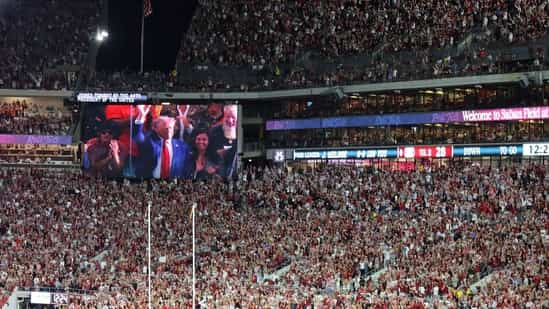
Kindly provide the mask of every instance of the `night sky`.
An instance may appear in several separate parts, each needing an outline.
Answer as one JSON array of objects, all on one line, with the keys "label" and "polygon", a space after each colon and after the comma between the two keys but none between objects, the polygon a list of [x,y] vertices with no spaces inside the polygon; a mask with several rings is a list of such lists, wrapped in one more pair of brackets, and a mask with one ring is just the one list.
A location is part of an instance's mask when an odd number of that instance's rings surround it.
[{"label": "night sky", "polygon": [[[158,70],[168,72],[174,67],[176,56],[180,47],[181,40],[189,25],[195,9],[197,0],[151,0],[153,8],[153,14],[145,18],[144,71]],[[140,36],[142,5],[142,0],[109,0],[109,38],[101,46],[97,60],[97,70],[117,71],[127,69],[138,72],[140,61]]]}]

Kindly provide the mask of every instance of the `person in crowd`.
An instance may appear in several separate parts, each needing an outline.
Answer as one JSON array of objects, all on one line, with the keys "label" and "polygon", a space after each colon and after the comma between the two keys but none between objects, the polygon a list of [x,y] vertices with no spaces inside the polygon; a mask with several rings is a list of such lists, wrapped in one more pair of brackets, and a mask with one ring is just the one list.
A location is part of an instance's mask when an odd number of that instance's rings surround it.
[{"label": "person in crowd", "polygon": [[223,105],[219,103],[210,103],[206,106],[208,108],[197,111],[190,105],[177,105],[179,128],[179,133],[180,139],[192,139],[193,135],[193,130],[196,128],[210,128],[220,124],[223,118]]},{"label": "person in crowd", "polygon": [[173,138],[174,134],[176,121],[173,117],[165,116],[160,116],[153,119],[150,132],[144,132],[143,128],[147,115],[151,109],[151,105],[138,105],[138,115],[135,119],[133,137],[138,147],[139,154],[135,161],[135,173],[138,178],[189,178],[192,163],[191,160],[189,147],[184,141]]},{"label": "person in crowd", "polygon": [[220,167],[221,161],[218,154],[210,147],[208,131],[203,129],[197,129],[194,133],[194,145],[192,153],[193,161],[194,159],[193,179],[200,180],[206,179],[211,177],[216,174]]},{"label": "person in crowd", "polygon": [[223,108],[223,118],[222,123],[211,128],[208,134],[211,146],[217,153],[222,160],[223,164],[220,173],[223,177],[230,178],[235,170],[237,157],[236,155],[237,151],[237,105],[225,105]]},{"label": "person in crowd", "polygon": [[89,161],[89,168],[88,172],[93,175],[108,177],[121,177],[123,168],[128,155],[128,151],[125,145],[121,144],[118,139],[115,139],[117,128],[116,124],[111,121],[104,121],[99,130],[96,138],[89,140],[85,145],[87,156],[86,156]]},{"label": "person in crowd", "polygon": [[196,127],[200,126],[210,128],[215,126],[221,124],[223,118],[224,108],[223,104],[213,102],[213,103],[208,104],[207,108],[194,118],[194,122],[196,122]]},{"label": "person in crowd", "polygon": [[118,128],[120,135],[119,140],[121,145],[123,145],[130,150],[130,155],[135,156],[138,154],[136,145],[131,145],[131,134],[130,129],[131,127],[130,122],[135,118],[137,114],[136,107],[131,105],[109,104],[104,107],[104,113],[105,119],[113,122]]}]

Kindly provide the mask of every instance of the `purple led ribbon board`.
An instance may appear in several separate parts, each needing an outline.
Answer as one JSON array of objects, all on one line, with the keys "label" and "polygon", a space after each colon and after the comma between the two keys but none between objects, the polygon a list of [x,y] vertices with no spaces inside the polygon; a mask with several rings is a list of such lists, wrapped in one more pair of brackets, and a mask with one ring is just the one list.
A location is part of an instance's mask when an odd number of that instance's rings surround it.
[{"label": "purple led ribbon board", "polygon": [[26,135],[4,134],[0,134],[0,144],[57,144],[55,145],[64,144],[62,145],[72,144],[72,136],[50,135]]},{"label": "purple led ribbon board", "polygon": [[371,126],[400,125],[410,125],[434,123],[446,123],[481,122],[510,121],[540,119],[549,119],[549,106],[540,106],[536,107],[506,108],[493,109],[439,112],[409,113],[378,115],[372,115],[354,116],[319,118],[271,120],[266,122],[266,129],[270,131],[279,130],[315,129],[322,128],[358,127]]}]

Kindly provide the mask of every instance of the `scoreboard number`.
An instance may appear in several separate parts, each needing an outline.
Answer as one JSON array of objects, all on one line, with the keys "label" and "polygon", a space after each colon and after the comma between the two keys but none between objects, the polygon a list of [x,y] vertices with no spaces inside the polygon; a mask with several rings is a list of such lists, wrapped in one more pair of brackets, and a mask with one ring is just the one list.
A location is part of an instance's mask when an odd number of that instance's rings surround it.
[{"label": "scoreboard number", "polygon": [[525,156],[549,156],[549,143],[540,143],[538,144],[524,144],[524,149],[523,151]]}]

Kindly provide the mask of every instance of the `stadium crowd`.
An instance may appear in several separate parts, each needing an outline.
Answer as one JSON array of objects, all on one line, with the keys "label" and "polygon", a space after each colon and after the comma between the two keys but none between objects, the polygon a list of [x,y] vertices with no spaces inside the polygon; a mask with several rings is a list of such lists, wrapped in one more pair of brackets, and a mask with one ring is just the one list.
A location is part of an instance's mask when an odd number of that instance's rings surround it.
[{"label": "stadium crowd", "polygon": [[72,115],[65,111],[52,109],[48,111],[42,111],[38,109],[37,104],[30,104],[24,101],[4,102],[0,102],[0,134],[15,134],[38,135],[65,135],[68,133],[72,123]]},{"label": "stadium crowd", "polygon": [[545,83],[542,87],[536,86],[531,86],[527,88],[519,88],[519,85],[496,89],[485,88],[431,89],[427,89],[409,93],[399,93],[398,91],[391,93],[350,94],[346,98],[338,100],[332,97],[313,97],[305,99],[287,99],[273,102],[272,106],[251,108],[247,112],[253,116],[261,113],[266,119],[291,119],[325,117],[361,115],[385,115],[390,114],[447,111],[480,110],[487,109],[521,107],[536,107],[549,105],[549,84]]},{"label": "stadium crowd", "polygon": [[[191,71],[177,72],[177,70],[167,73],[157,71],[141,73],[131,72],[97,72],[86,78],[86,86],[88,90],[147,91],[193,91],[202,92],[219,91],[230,92],[239,91],[243,92],[252,91],[290,89],[313,87],[328,87],[361,83],[373,83],[464,76],[487,74],[518,72],[541,70],[546,67],[543,56],[544,52],[537,56],[532,56],[531,60],[513,61],[504,60],[502,55],[492,55],[484,49],[471,51],[457,58],[448,57],[440,58],[434,57],[425,52],[413,56],[405,61],[388,57],[374,61],[369,64],[337,65],[332,68],[320,69],[313,66],[297,66],[283,70],[277,68],[269,69],[265,68],[257,72],[247,70],[243,72],[230,70],[217,76],[214,71],[209,71],[208,66],[195,66]],[[242,78],[242,74],[246,74],[246,78]]]},{"label": "stadium crowd", "polygon": [[[332,1],[328,3],[280,1],[266,3],[259,1],[246,2],[230,1],[222,3],[205,0],[200,2],[189,31],[184,37],[178,57],[178,64],[195,71],[178,74],[158,72],[139,74],[135,72],[104,72],[85,77],[87,89],[129,91],[240,91],[297,88],[316,86],[332,86],[362,82],[382,82],[534,70],[546,67],[544,47],[534,44],[528,60],[520,61],[480,46],[462,51],[458,57],[449,57],[452,53],[430,53],[435,50],[443,51],[445,47],[455,47],[470,33],[480,31],[483,44],[491,42],[518,43],[523,44],[546,35],[548,23],[548,6],[542,0],[459,2],[424,1],[420,3],[405,1]],[[0,35],[6,38],[0,44],[0,50],[4,56],[0,61],[0,88],[23,89],[73,89],[76,85],[77,73],[85,62],[90,39],[97,27],[99,1],[47,1],[39,3],[30,0],[7,3],[0,20]],[[343,57],[369,53],[382,50],[383,57],[375,57],[370,61],[329,67],[321,69],[302,60],[311,56],[316,62],[338,64]],[[241,65],[253,70],[245,81],[208,73],[210,68],[228,68]],[[414,55],[396,56],[398,52],[414,50]]]},{"label": "stadium crowd", "polygon": [[352,128],[322,129],[284,131],[270,131],[267,135],[266,143],[267,147],[332,147],[398,145],[445,144],[497,143],[525,142],[530,141],[537,142],[549,140],[549,125],[539,122],[534,123],[524,122],[519,122],[511,124],[507,123],[488,124],[480,123],[460,125],[452,124],[440,124],[416,126],[390,127],[391,126]]},{"label": "stadium crowd", "polygon": [[[153,72],[139,74],[130,72],[118,73],[102,72],[88,78],[87,88],[98,90],[116,89],[129,91],[137,89],[163,91],[236,91],[269,90],[342,85],[347,84],[397,81],[538,70],[546,68],[544,44],[531,43],[547,34],[549,8],[542,0],[459,2],[424,1],[420,3],[407,1],[332,1],[328,2],[256,1],[227,1],[219,4],[215,1],[203,0],[199,4],[190,27],[183,39],[178,57],[178,68],[171,73]],[[512,50],[499,50],[502,44],[508,47],[515,43],[530,49],[526,58],[517,57]],[[460,53],[449,52],[448,47],[455,48],[472,33],[477,45],[464,44]],[[368,61],[343,61],[352,56],[375,55]]]},{"label": "stadium crowd", "polygon": [[480,1],[372,1],[331,1],[327,2],[293,1],[228,1],[221,3],[209,0],[199,1],[199,6],[180,50],[180,60],[184,63],[199,64],[264,66],[295,62],[307,52],[320,53],[323,58],[331,59],[342,56],[356,55],[369,50],[381,49],[394,52],[403,50],[440,48],[457,46],[471,31],[480,30],[485,34],[484,41],[504,41],[510,43],[530,40],[545,35],[549,24],[549,9],[545,1],[537,0],[513,1],[488,0]]},{"label": "stadium crowd", "polygon": [[98,20],[98,1],[43,1],[23,0],[2,3],[2,10],[0,16],[0,35],[3,39],[0,42],[0,88],[23,89],[44,89],[55,90],[68,89],[76,83],[76,73],[84,63],[89,46],[90,39],[96,29]]},{"label": "stadium crowd", "polygon": [[0,287],[8,293],[16,287],[49,287],[82,289],[89,293],[82,297],[70,297],[70,308],[144,308],[147,300],[147,204],[151,204],[153,280],[153,308],[190,308],[191,290],[191,204],[197,203],[197,290],[199,303],[208,308],[335,308],[438,308],[547,307],[547,301],[547,206],[549,202],[549,174],[546,165],[521,165],[490,167],[454,162],[448,166],[404,172],[337,166],[287,170],[279,167],[245,168],[237,185],[214,180],[210,183],[172,182],[150,182],[138,183],[88,178],[78,172],[1,168],[0,185],[4,194],[0,215]]}]

